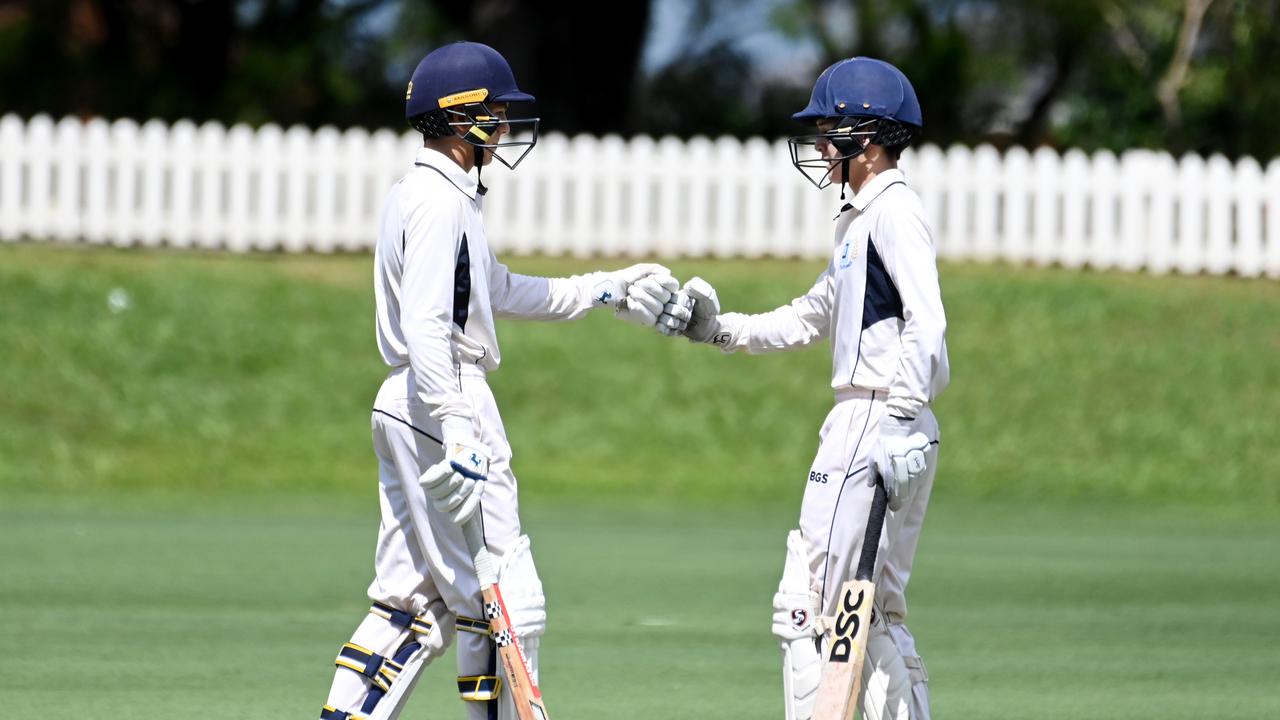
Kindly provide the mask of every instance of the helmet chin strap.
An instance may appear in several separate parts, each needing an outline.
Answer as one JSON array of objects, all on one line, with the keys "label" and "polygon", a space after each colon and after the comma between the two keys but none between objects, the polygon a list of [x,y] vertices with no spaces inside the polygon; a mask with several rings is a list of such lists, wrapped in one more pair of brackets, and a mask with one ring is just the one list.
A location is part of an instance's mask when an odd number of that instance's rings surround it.
[{"label": "helmet chin strap", "polygon": [[856,155],[844,157],[841,161],[842,180],[841,189],[841,200],[844,201],[846,196],[845,194],[846,188],[851,188],[849,185],[849,179],[850,175],[849,171],[852,157],[861,156],[870,143],[869,139],[861,142],[861,148]]},{"label": "helmet chin strap", "polygon": [[483,167],[484,153],[484,148],[477,146],[473,146],[473,155],[477,173],[477,192],[481,195],[487,194],[487,188],[483,183],[481,179],[481,172]]},{"label": "helmet chin strap", "polygon": [[[489,142],[491,136],[489,132],[481,127],[477,119],[471,111],[465,113],[471,121],[471,126],[463,136],[472,146],[474,163],[477,174],[477,192],[481,195],[485,195],[488,191],[481,179],[485,148],[480,144]],[[469,139],[474,137],[478,142],[474,142]],[[487,107],[484,112],[488,112]]]}]

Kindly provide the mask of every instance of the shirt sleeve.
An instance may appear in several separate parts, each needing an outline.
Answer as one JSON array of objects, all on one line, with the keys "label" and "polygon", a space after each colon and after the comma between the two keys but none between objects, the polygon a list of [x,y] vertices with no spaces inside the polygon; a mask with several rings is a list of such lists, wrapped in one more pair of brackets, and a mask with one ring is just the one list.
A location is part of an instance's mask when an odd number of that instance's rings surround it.
[{"label": "shirt sleeve", "polygon": [[766,353],[804,347],[827,337],[829,332],[831,312],[834,295],[834,281],[831,268],[827,267],[807,293],[772,311],[756,314],[727,313],[720,316],[722,329],[729,334],[730,341],[721,347],[726,352],[742,350],[752,354]]},{"label": "shirt sleeve", "polygon": [[401,324],[417,388],[417,399],[430,408],[431,416],[441,422],[445,443],[471,438],[475,431],[473,414],[461,391],[455,367],[453,347],[455,268],[465,229],[462,206],[451,202],[419,203],[402,207],[404,252],[401,285]]},{"label": "shirt sleeve", "polygon": [[886,404],[890,414],[906,418],[915,418],[930,401],[933,381],[945,354],[944,344],[946,321],[941,295],[933,238],[923,212],[918,210],[886,213],[881,216],[878,237],[890,240],[881,251],[889,274],[899,292],[903,309],[903,324],[900,336],[901,347],[898,366],[889,386],[889,397]]},{"label": "shirt sleeve", "polygon": [[490,252],[489,276],[490,300],[495,317],[515,318],[531,320],[573,320],[582,317],[586,312],[599,305],[593,300],[592,290],[605,273],[593,273],[565,278],[548,278],[513,273]]}]

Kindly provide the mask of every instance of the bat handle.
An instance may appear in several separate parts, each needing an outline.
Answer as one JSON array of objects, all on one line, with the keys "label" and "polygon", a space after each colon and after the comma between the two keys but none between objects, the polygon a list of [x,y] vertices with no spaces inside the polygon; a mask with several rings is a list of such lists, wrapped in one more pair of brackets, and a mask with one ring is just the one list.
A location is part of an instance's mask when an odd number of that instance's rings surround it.
[{"label": "bat handle", "polygon": [[483,530],[478,514],[461,525],[468,549],[472,556],[476,575],[482,587],[495,585],[497,581],[497,572],[491,555],[484,540]]},{"label": "bat handle", "polygon": [[855,575],[856,580],[869,580],[873,578],[876,559],[887,507],[887,493],[881,478],[878,474],[874,474],[873,496],[858,566]]}]

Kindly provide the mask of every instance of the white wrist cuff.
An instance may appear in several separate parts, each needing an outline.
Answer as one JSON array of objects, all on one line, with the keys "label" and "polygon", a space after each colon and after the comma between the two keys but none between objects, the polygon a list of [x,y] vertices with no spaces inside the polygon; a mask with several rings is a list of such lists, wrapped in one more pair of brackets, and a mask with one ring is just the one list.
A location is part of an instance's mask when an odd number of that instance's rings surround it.
[{"label": "white wrist cuff", "polygon": [[441,421],[442,429],[442,442],[446,449],[456,444],[474,445],[477,437],[472,420],[457,416],[448,416]]},{"label": "white wrist cuff", "polygon": [[738,340],[740,325],[734,322],[725,313],[716,317],[717,329],[707,342],[717,347],[724,353],[731,353],[739,349]]}]

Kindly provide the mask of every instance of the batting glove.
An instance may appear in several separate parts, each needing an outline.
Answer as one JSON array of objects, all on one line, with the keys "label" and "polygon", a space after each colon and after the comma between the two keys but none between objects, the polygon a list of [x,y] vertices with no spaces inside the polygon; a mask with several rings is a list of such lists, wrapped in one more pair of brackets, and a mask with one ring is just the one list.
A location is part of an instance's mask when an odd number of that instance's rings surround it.
[{"label": "batting glove", "polygon": [[449,518],[451,522],[461,526],[477,512],[484,491],[489,462],[487,449],[477,441],[473,443],[451,443],[446,449],[445,459],[429,468],[421,477],[419,481],[435,509]]},{"label": "batting glove", "polygon": [[693,302],[689,318],[682,334],[692,342],[709,343],[723,347],[732,345],[733,333],[728,331],[720,317],[720,305],[716,291],[708,282],[699,277],[695,277],[687,282],[682,290]]},{"label": "batting glove", "polygon": [[685,290],[681,289],[670,296],[669,300],[665,303],[654,327],[657,332],[669,337],[683,335],[692,316],[695,301]]},{"label": "batting glove", "polygon": [[593,297],[596,304],[612,306],[615,310],[615,316],[630,323],[653,328],[666,305],[679,287],[679,283],[665,266],[651,263],[641,263],[615,272],[603,274],[593,289]]},{"label": "batting glove", "polygon": [[927,472],[929,460],[928,452],[932,441],[922,432],[911,432],[912,420],[886,414],[880,421],[879,437],[871,452],[872,483],[877,472],[882,479],[887,493],[888,507],[894,511],[899,510],[911,495],[914,483]]}]

